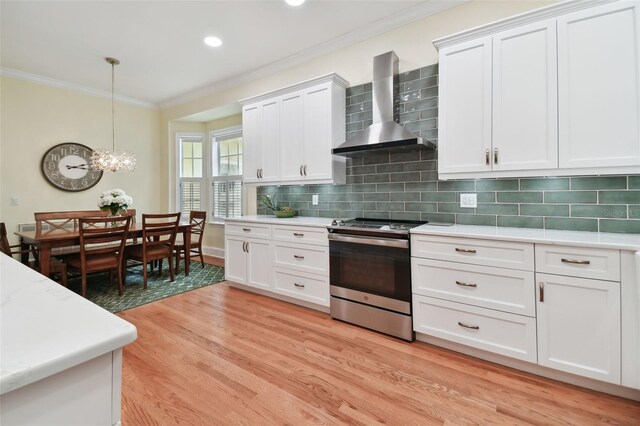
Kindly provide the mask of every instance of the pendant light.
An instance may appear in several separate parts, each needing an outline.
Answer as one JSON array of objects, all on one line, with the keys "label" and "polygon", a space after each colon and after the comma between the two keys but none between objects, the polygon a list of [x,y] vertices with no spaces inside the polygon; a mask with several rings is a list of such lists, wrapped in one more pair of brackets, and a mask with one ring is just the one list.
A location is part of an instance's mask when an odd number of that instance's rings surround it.
[{"label": "pendant light", "polygon": [[118,171],[131,171],[135,170],[136,160],[135,154],[124,152],[117,153],[115,149],[115,119],[114,96],[114,78],[115,66],[121,62],[115,58],[107,57],[106,62],[110,64],[112,69],[111,107],[112,115],[112,149],[98,149],[93,151],[91,158],[91,167],[96,170],[117,172]]}]

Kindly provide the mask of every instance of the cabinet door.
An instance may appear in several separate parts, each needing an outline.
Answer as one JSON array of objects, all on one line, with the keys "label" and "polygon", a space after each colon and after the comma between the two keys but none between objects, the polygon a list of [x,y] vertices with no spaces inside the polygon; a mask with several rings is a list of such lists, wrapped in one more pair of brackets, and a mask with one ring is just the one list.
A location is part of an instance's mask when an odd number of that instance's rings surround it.
[{"label": "cabinet door", "polygon": [[227,236],[225,240],[225,279],[231,281],[243,284],[245,284],[247,280],[247,254],[244,249],[245,247],[246,239],[237,237],[231,237]]},{"label": "cabinet door", "polygon": [[246,284],[250,286],[265,289],[271,289],[273,285],[273,274],[271,244],[267,241],[262,241],[252,239],[248,241],[247,249],[248,253],[247,262],[247,277]]},{"label": "cabinet door", "polygon": [[250,105],[243,108],[242,122],[243,128],[243,181],[249,183],[259,181],[258,174],[259,164],[258,162],[261,156],[260,123],[261,109],[259,105]]},{"label": "cabinet door", "polygon": [[491,37],[486,37],[440,50],[439,121],[439,173],[488,171],[491,169],[488,152],[491,148],[491,48]]},{"label": "cabinet door", "polygon": [[556,47],[556,25],[555,18],[500,33],[493,37],[493,170],[517,170],[558,168],[557,150],[557,70]]},{"label": "cabinet door", "polygon": [[303,157],[303,140],[304,136],[303,127],[303,96],[302,92],[295,92],[291,94],[283,96],[281,101],[280,132],[280,166],[281,180],[288,181],[294,180],[299,181],[303,179],[302,167],[304,162]]},{"label": "cabinet door", "polygon": [[279,173],[278,165],[279,161],[278,154],[279,150],[280,104],[279,99],[273,99],[262,104],[261,129],[260,151],[261,155],[258,161],[260,172],[260,182],[277,180]]},{"label": "cabinet door", "polygon": [[621,363],[620,283],[543,274],[537,274],[536,294],[537,298],[538,361],[540,365],[599,380],[619,384],[621,379]]},{"label": "cabinet door", "polygon": [[305,175],[305,179],[332,179],[332,143],[331,100],[331,86],[327,84],[304,90],[304,163],[303,172]]},{"label": "cabinet door", "polygon": [[566,15],[558,18],[559,140],[560,168],[623,166],[640,165],[640,68],[640,26],[639,2],[625,1],[609,4]]}]

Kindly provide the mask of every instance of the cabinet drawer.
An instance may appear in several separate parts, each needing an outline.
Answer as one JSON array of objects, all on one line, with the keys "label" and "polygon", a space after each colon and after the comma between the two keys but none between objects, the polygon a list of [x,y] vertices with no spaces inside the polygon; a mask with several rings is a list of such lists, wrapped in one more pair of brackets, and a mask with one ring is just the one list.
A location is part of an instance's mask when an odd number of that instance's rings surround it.
[{"label": "cabinet drawer", "polygon": [[300,243],[328,246],[327,228],[312,227],[292,226],[273,225],[273,240],[278,241]]},{"label": "cabinet drawer", "polygon": [[300,271],[324,275],[328,275],[329,267],[329,258],[328,247],[314,246],[304,246],[297,244],[291,244],[275,243],[275,257],[274,266],[294,269]]},{"label": "cabinet drawer", "polygon": [[414,257],[411,261],[412,269],[412,293],[492,309],[535,317],[535,288],[533,272],[513,270],[423,259]]},{"label": "cabinet drawer", "polygon": [[427,297],[414,294],[413,299],[414,318],[414,331],[474,347],[480,349],[530,362],[537,363],[536,344],[536,329],[535,318],[500,312]]},{"label": "cabinet drawer", "polygon": [[247,237],[256,238],[271,239],[271,228],[269,225],[252,223],[229,222],[225,224],[225,230],[226,234],[233,235],[241,235]]},{"label": "cabinet drawer", "polygon": [[280,294],[318,304],[325,306],[329,306],[329,286],[328,277],[316,276],[294,273],[288,270],[275,268],[275,290]]},{"label": "cabinet drawer", "polygon": [[412,235],[411,239],[412,249],[412,256],[440,260],[524,270],[532,271],[534,266],[534,253],[533,244],[465,238],[418,235]]},{"label": "cabinet drawer", "polygon": [[620,281],[620,253],[616,250],[589,248],[580,248],[563,246],[543,245],[537,244],[535,249],[536,257],[536,271],[542,273],[547,273],[604,280],[615,281]]}]

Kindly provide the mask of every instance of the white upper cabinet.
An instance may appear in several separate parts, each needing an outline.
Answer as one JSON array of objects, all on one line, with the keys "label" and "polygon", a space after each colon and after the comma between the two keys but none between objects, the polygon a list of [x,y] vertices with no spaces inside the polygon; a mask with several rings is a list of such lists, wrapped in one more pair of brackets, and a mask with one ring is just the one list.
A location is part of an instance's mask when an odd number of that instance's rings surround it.
[{"label": "white upper cabinet", "polygon": [[549,169],[558,167],[557,140],[557,94],[556,29],[555,20],[548,20],[499,33],[493,37],[493,170]]},{"label": "white upper cabinet", "polygon": [[560,130],[560,167],[567,168],[625,166],[640,166],[640,63],[640,8],[638,2],[622,1],[573,13],[558,18],[558,59]]},{"label": "white upper cabinet", "polygon": [[491,36],[446,48],[440,50],[439,113],[439,173],[448,173],[490,171],[491,128]]},{"label": "white upper cabinet", "polygon": [[280,147],[280,169],[281,173],[280,177],[282,181],[299,180],[302,176],[302,165],[304,161],[304,153],[302,140],[304,140],[303,113],[303,94],[301,90],[281,97]]},{"label": "white upper cabinet", "polygon": [[583,1],[563,2],[436,40],[434,44],[439,50],[440,66],[439,111],[439,175],[440,179],[490,177],[550,176],[584,174],[640,173],[640,0],[628,1]]},{"label": "white upper cabinet", "polygon": [[248,183],[273,181],[279,176],[277,143],[279,139],[278,119],[279,115],[279,104],[275,101],[267,101],[259,103],[248,105],[243,108],[243,135],[244,153],[243,176],[244,181]]},{"label": "white upper cabinet", "polygon": [[[249,131],[244,130],[245,153],[244,183],[267,183],[271,184],[304,182],[309,183],[345,183],[346,158],[332,156],[331,149],[345,141],[345,89],[348,83],[334,73],[313,80],[243,101],[243,126],[249,126]],[[252,110],[256,104],[259,112]]]}]

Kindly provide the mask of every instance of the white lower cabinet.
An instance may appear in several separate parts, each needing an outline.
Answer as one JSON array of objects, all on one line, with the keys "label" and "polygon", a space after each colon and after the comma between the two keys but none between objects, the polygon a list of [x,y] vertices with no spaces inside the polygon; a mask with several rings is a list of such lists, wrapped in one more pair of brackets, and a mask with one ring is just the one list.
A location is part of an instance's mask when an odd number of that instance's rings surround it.
[{"label": "white lower cabinet", "polygon": [[465,238],[424,235],[411,235],[414,328],[416,332],[569,373],[618,385],[622,383],[621,275],[620,250]]},{"label": "white lower cabinet", "polygon": [[329,256],[327,230],[323,227],[313,227],[297,225],[270,225],[252,222],[229,221],[225,225],[226,258],[225,263],[226,280],[269,292],[270,294],[286,296],[288,300],[298,300],[326,307],[329,307]]},{"label": "white lower cabinet", "polygon": [[536,274],[537,282],[538,361],[540,365],[616,384],[621,383],[621,363],[620,283],[546,274]]},{"label": "white lower cabinet", "polygon": [[270,289],[273,283],[272,260],[271,261],[272,251],[270,241],[255,239],[251,239],[233,236],[227,236],[226,241],[226,261],[225,265],[226,279],[232,281],[254,287],[264,289]]}]

